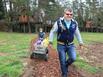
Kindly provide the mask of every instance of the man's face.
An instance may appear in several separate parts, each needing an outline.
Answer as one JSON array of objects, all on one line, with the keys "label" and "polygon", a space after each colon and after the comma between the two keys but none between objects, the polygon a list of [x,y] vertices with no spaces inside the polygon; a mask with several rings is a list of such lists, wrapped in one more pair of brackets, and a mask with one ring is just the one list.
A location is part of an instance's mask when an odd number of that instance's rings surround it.
[{"label": "man's face", "polygon": [[68,11],[64,12],[64,19],[69,20],[71,20],[73,16],[73,13],[71,11]]}]

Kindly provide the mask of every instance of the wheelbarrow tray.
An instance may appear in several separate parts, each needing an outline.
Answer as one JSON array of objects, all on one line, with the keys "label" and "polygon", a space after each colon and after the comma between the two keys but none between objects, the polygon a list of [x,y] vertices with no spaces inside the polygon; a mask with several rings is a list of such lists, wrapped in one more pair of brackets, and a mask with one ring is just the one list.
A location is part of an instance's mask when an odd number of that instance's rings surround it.
[{"label": "wheelbarrow tray", "polygon": [[37,58],[44,59],[46,62],[48,59],[48,48],[41,45],[37,45],[36,47],[35,45],[35,50],[32,52],[31,57],[32,58]]}]

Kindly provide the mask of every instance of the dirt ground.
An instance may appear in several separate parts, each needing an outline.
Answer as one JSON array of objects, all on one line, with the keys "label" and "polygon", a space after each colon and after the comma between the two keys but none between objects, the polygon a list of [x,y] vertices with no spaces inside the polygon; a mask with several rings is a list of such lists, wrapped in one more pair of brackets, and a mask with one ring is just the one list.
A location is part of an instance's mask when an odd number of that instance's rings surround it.
[{"label": "dirt ground", "polygon": [[[58,56],[57,52],[53,49],[49,49],[49,58],[47,62],[43,60],[39,59],[29,59],[29,58],[24,61],[24,67],[25,65],[24,73],[19,77],[61,77],[60,65],[59,64]],[[103,48],[103,43],[94,43],[90,45],[89,45],[82,50],[77,49],[79,53],[81,56],[81,58],[86,60],[86,63],[87,61],[90,65],[95,66],[101,68],[103,68],[103,50],[102,52]],[[72,65],[69,67],[70,73],[69,72],[68,77],[103,77],[103,70],[102,72],[100,71],[95,74],[92,74],[87,72],[82,69],[76,69],[78,68],[74,65]]]}]

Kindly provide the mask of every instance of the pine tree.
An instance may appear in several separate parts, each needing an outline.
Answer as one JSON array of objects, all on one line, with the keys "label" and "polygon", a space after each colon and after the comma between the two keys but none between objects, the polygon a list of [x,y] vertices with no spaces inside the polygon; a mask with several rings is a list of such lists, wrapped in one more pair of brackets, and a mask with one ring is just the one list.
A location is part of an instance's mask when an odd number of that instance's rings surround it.
[{"label": "pine tree", "polygon": [[0,0],[0,20],[4,18],[4,9],[2,0]]}]

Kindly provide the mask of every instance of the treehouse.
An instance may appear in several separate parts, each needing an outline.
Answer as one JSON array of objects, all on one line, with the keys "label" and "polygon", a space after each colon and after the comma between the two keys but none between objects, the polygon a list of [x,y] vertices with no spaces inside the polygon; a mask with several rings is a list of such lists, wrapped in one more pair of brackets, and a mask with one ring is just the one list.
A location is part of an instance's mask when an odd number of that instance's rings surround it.
[{"label": "treehouse", "polygon": [[[24,32],[29,33],[27,32],[32,33],[30,32],[34,33],[32,32],[38,32],[39,28],[42,27],[46,33],[48,31],[49,32],[51,28],[50,23],[48,27],[48,23],[46,23],[46,18],[44,13],[43,10],[39,9],[41,10],[37,10],[32,13],[32,15],[28,15],[27,11],[28,13],[28,10],[27,9],[23,7],[24,8],[21,8],[18,16],[16,21],[17,21],[15,26],[14,24],[13,27],[13,31],[16,32],[14,31],[18,32],[22,32],[26,33]],[[14,19],[13,22],[15,21]]]},{"label": "treehouse", "polygon": [[28,23],[28,16],[26,15],[22,15],[20,16],[19,17],[19,23],[25,24]]}]

